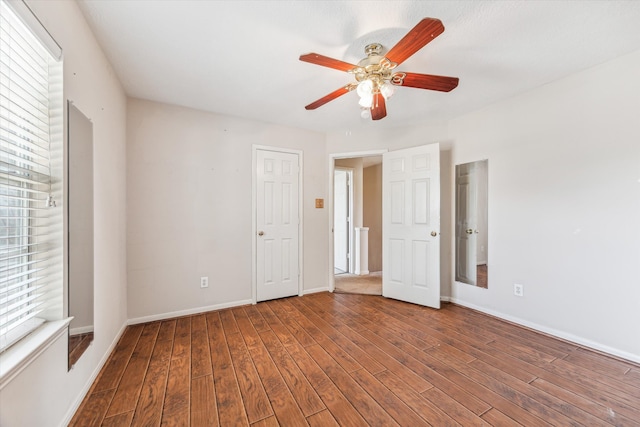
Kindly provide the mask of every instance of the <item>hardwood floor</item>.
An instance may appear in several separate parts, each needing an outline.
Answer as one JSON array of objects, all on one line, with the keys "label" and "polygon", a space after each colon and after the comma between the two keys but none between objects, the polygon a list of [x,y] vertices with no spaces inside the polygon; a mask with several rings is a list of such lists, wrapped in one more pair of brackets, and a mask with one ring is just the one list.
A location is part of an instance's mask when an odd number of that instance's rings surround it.
[{"label": "hardwood floor", "polygon": [[70,424],[74,426],[231,426],[242,425],[263,426],[400,425],[407,426],[430,425],[438,426],[467,425],[523,426],[570,425],[601,426],[640,426],[640,367],[499,320],[449,303],[438,311],[376,296],[321,293],[128,327]]}]

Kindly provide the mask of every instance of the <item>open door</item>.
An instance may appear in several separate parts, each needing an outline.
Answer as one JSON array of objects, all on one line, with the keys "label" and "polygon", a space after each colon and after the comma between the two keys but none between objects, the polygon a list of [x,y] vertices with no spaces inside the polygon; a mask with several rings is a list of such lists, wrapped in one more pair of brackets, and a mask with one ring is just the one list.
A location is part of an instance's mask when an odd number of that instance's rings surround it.
[{"label": "open door", "polygon": [[435,308],[440,308],[440,188],[439,143],[390,152],[383,154],[383,296]]}]

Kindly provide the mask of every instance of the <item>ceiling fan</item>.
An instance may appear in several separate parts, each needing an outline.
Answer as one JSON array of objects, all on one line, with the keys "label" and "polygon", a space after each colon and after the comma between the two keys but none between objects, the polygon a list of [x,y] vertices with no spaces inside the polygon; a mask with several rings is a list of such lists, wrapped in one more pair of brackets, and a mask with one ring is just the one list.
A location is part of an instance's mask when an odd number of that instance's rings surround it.
[{"label": "ceiling fan", "polygon": [[424,18],[392,48],[383,57],[381,44],[377,43],[370,44],[365,47],[365,54],[368,56],[355,65],[314,53],[301,55],[299,60],[347,72],[355,76],[356,82],[350,83],[306,106],[306,110],[313,110],[355,89],[360,97],[359,105],[363,108],[363,117],[371,116],[372,120],[380,120],[386,116],[386,100],[393,94],[394,86],[401,86],[448,92],[458,86],[459,78],[451,77],[404,72],[395,72],[395,68],[443,32],[445,28],[439,19],[431,18]]}]

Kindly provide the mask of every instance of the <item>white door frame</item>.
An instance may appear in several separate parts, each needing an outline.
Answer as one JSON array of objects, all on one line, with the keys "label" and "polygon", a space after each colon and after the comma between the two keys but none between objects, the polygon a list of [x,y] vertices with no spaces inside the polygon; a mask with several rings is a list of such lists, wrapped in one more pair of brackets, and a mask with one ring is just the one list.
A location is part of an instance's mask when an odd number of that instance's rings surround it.
[{"label": "white door frame", "polygon": [[298,270],[299,274],[298,285],[298,296],[302,296],[304,287],[303,282],[303,218],[303,151],[270,146],[258,145],[253,144],[252,147],[252,223],[251,227],[252,231],[251,237],[252,245],[252,303],[257,304],[257,246],[256,242],[257,228],[257,150],[259,150],[293,154],[297,154],[299,159],[298,188],[298,215],[299,219],[298,230]]},{"label": "white door frame", "polygon": [[[328,233],[331,242],[333,242],[333,236],[334,220],[333,216],[334,202],[334,182],[335,160],[340,159],[355,158],[375,156],[381,155],[389,151],[388,149],[379,149],[381,150],[376,150],[342,153],[333,153],[329,154],[329,186],[328,184],[329,193],[327,201],[329,205],[328,208],[330,213]],[[333,292],[335,288],[334,273],[335,269],[334,260],[334,251],[333,244],[329,244],[329,259],[330,263],[328,272],[329,278],[329,291]]]}]

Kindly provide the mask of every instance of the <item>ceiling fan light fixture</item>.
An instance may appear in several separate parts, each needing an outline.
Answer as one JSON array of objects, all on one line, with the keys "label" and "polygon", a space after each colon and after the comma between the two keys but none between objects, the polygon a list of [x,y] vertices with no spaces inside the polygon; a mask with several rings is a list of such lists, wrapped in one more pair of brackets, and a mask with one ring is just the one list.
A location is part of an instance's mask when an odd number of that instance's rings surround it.
[{"label": "ceiling fan light fixture", "polygon": [[380,93],[384,96],[385,99],[388,99],[392,97],[395,92],[395,87],[391,84],[388,82],[386,82],[381,85],[380,89]]},{"label": "ceiling fan light fixture", "polygon": [[360,81],[357,86],[356,92],[361,98],[366,97],[373,97],[374,85],[373,81],[369,79],[365,79],[365,80]]},{"label": "ceiling fan light fixture", "polygon": [[359,105],[364,108],[368,108],[367,109],[372,107],[373,99],[373,94],[368,94],[370,95],[361,96],[359,101]]}]

